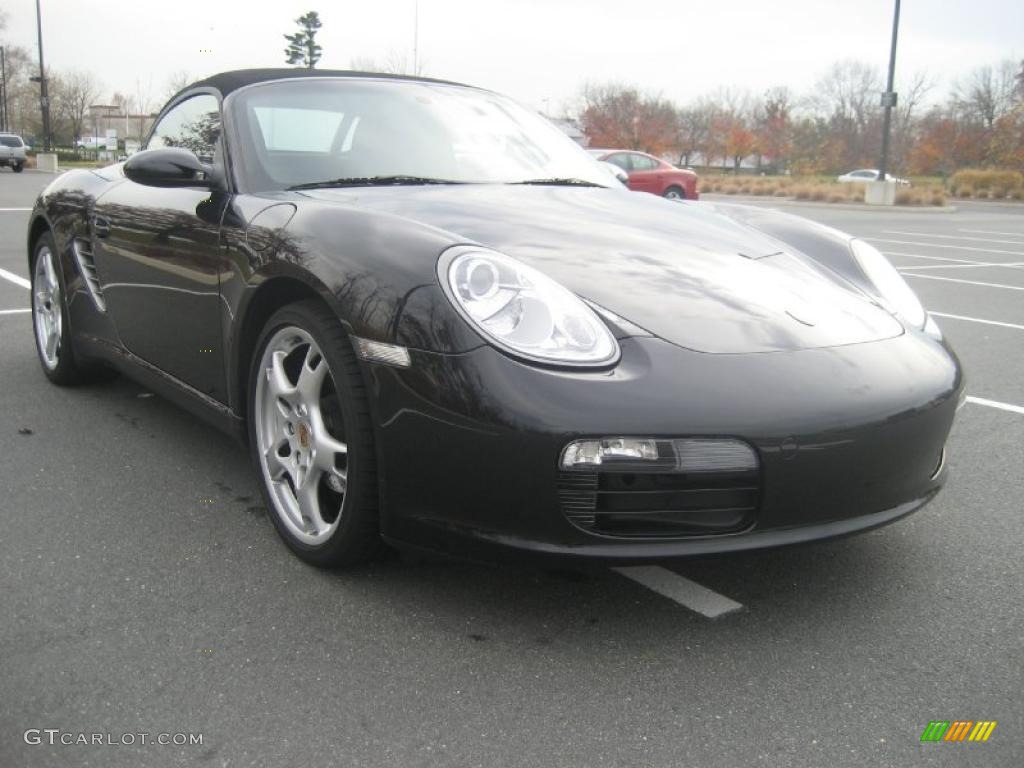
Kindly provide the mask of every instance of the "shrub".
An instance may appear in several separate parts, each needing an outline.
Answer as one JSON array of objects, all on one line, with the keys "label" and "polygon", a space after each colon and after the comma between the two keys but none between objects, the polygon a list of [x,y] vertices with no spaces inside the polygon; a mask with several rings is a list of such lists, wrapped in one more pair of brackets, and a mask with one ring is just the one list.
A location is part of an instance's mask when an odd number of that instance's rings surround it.
[{"label": "shrub", "polygon": [[1024,174],[1017,171],[990,169],[967,169],[956,172],[950,179],[950,187],[956,195],[963,187],[976,191],[996,192],[998,197],[1003,197],[1014,190],[1024,188]]},{"label": "shrub", "polygon": [[898,205],[912,205],[916,200],[916,196],[909,190],[897,190],[895,197],[895,203]]}]

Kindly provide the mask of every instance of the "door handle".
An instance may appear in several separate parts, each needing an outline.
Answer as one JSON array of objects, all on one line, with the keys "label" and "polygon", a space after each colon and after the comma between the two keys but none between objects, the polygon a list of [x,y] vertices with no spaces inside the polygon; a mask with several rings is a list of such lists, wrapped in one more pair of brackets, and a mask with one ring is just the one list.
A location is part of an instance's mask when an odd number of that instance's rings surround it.
[{"label": "door handle", "polygon": [[110,223],[106,218],[94,215],[92,219],[94,232],[97,238],[106,238],[110,233]]}]

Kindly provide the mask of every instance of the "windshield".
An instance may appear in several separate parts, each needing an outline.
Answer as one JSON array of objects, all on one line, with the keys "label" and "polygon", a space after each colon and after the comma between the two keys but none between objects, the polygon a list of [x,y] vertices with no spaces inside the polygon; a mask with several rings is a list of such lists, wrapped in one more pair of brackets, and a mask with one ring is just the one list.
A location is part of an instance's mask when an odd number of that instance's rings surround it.
[{"label": "windshield", "polygon": [[352,180],[365,184],[439,182],[474,183],[572,182],[609,186],[608,176],[581,148],[549,122],[500,95],[465,87],[412,81],[335,78],[319,78],[262,84],[241,90],[235,96],[231,107],[240,139],[243,185],[253,191],[273,190],[325,182]]}]

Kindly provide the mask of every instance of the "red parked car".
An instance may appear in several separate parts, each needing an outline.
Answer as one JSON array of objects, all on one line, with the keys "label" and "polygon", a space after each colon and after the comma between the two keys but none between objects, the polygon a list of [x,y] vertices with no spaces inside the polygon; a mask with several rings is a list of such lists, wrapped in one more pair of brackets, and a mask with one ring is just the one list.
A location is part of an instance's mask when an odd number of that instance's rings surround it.
[{"label": "red parked car", "polygon": [[631,190],[651,193],[671,199],[680,199],[695,200],[699,198],[696,172],[679,169],[660,159],[642,152],[627,150],[591,149],[590,153],[598,159],[614,164],[625,171],[629,178],[628,185]]}]

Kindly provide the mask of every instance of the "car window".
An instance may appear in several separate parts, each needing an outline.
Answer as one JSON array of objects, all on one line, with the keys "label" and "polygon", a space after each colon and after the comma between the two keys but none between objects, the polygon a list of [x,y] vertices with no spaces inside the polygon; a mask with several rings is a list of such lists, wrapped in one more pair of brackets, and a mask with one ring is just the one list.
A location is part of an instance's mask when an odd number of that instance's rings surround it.
[{"label": "car window", "polygon": [[855,171],[852,175],[859,178],[874,178],[876,174],[872,171],[868,170],[858,170],[860,171]]},{"label": "car window", "polygon": [[190,98],[171,109],[159,122],[155,127],[147,145],[148,149],[168,147],[180,147],[190,150],[205,162],[213,162],[215,148],[221,134],[221,121],[218,100],[210,94],[200,94]]},{"label": "car window", "polygon": [[643,155],[635,154],[630,156],[632,163],[632,169],[635,171],[647,171],[655,169],[657,167],[657,163],[652,159]]},{"label": "car window", "polygon": [[20,138],[15,136],[0,136],[0,145],[9,147],[18,148],[22,147],[23,144]]},{"label": "car window", "polygon": [[346,117],[345,113],[324,110],[267,106],[256,106],[254,110],[266,150],[274,151],[299,152],[314,152],[325,153],[330,151],[340,128]]},{"label": "car window", "polygon": [[246,186],[253,189],[277,189],[302,184],[395,176],[410,176],[469,183],[511,183],[554,178],[579,178],[601,186],[610,184],[607,174],[597,168],[586,152],[551,123],[496,94],[465,87],[414,82],[345,78],[308,78],[263,84],[242,89],[233,96],[231,109],[239,135],[239,152],[233,158]]},{"label": "car window", "polygon": [[612,163],[628,173],[631,170],[630,157],[627,153],[616,153],[606,158],[606,162]]}]

